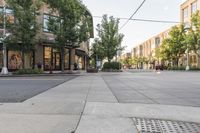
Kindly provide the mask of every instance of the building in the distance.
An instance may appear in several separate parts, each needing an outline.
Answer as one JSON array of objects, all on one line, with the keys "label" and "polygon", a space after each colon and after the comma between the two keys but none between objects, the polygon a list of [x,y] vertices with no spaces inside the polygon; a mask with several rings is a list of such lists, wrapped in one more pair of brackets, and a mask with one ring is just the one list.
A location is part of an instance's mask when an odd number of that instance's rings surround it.
[{"label": "building in the distance", "polygon": [[137,64],[137,68],[146,69],[152,69],[156,67],[154,66],[160,63],[160,60],[158,59],[156,59],[156,48],[158,48],[162,43],[162,41],[168,37],[170,29],[169,29],[165,31],[151,38],[150,38],[142,43],[133,48],[131,54],[133,58],[137,58],[146,60],[147,61],[142,61]]},{"label": "building in the distance", "polygon": [[[148,61],[139,63],[139,66],[137,66],[138,68],[147,69],[155,68],[155,66],[164,62],[160,62],[162,61],[156,57],[156,49],[161,45],[163,40],[167,38],[168,38],[171,28],[167,29],[169,30],[164,31],[153,37],[148,39],[142,43],[137,45],[133,48],[131,53],[132,57],[143,57],[147,59],[147,60]],[[191,17],[193,13],[200,9],[200,0],[186,0],[180,7],[180,22],[186,25],[186,26],[190,25],[191,21]],[[191,66],[200,67],[200,59],[198,59],[198,56],[192,52],[189,55],[189,63]],[[185,66],[187,60],[186,55],[183,55],[180,59],[180,63]]]},{"label": "building in the distance", "polygon": [[[200,0],[189,0],[185,1],[182,5],[181,3],[180,12],[180,21],[185,24],[185,25],[190,26],[192,14],[193,14],[198,10],[200,10]],[[198,59],[198,57],[195,53],[191,52],[190,54],[189,52],[189,62],[190,66],[199,67],[200,67],[200,59]],[[182,63],[186,64],[186,55],[185,57],[185,61]]]},{"label": "building in the distance", "polygon": [[[41,8],[40,10],[40,14],[37,18],[37,21],[42,27],[38,33],[37,36],[38,40],[38,44],[36,46],[35,51],[32,52],[28,54],[26,54],[25,59],[25,68],[33,68],[37,67],[37,64],[40,64],[44,70],[49,70],[51,66],[52,70],[61,70],[61,56],[60,52],[56,49],[52,47],[52,43],[53,44],[55,39],[53,34],[52,33],[48,31],[48,28],[49,16],[55,15],[50,12],[49,6],[44,4]],[[69,48],[65,48],[64,66],[65,70],[69,70],[71,66],[72,68],[74,63],[77,63],[80,69],[86,69],[87,66],[89,62],[88,63],[89,57],[88,59],[89,49],[89,38],[87,42],[86,42],[81,43],[79,47],[70,52]],[[19,69],[22,67],[22,58],[21,51],[15,51],[7,49],[7,66],[10,71],[14,70]],[[2,14],[6,12],[6,17],[10,19],[9,20],[14,22],[14,17],[12,14],[12,9],[6,6],[6,10],[5,12],[3,6],[6,4],[3,0],[0,0],[0,14]],[[0,44],[0,69],[2,68],[3,64],[3,49],[2,51],[3,46],[1,42]],[[1,33],[4,30],[2,24],[3,26],[3,22],[0,21],[0,29]],[[90,29],[92,29],[90,33],[86,33],[86,34],[90,34],[91,39],[93,36],[93,28]],[[91,16],[91,22],[92,20],[92,16],[90,12],[86,9],[87,14],[85,14]]]}]

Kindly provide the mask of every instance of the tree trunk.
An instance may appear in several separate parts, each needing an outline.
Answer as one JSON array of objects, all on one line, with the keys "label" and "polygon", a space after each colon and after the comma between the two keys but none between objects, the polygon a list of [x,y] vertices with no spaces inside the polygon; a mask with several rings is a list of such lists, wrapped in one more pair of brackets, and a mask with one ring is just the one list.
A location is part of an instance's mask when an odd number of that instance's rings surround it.
[{"label": "tree trunk", "polygon": [[64,62],[65,52],[65,48],[63,46],[60,51],[61,51],[61,71],[64,72]]}]

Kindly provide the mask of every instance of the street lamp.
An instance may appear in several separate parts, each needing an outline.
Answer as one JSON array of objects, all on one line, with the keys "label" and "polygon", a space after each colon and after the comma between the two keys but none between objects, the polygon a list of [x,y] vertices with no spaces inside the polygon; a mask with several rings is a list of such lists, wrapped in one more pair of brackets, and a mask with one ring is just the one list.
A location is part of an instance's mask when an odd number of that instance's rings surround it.
[{"label": "street lamp", "polygon": [[[187,60],[186,63],[187,61],[186,67],[186,71],[190,70],[189,63],[189,52],[188,43],[187,43],[186,56]],[[186,23],[184,29],[185,31],[186,29],[187,33],[190,28],[190,24],[188,23]]]},{"label": "street lamp", "polygon": [[3,44],[3,67],[1,73],[3,75],[7,75],[8,74],[7,63],[7,54],[6,43],[5,45],[4,41],[7,36],[6,31],[6,7],[4,3],[3,10],[3,36],[2,40]]}]

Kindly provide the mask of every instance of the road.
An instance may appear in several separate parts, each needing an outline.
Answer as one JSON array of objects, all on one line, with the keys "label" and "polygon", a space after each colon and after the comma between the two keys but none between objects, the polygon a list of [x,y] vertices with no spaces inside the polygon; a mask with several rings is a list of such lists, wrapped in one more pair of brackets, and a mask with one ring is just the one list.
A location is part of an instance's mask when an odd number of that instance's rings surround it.
[{"label": "road", "polygon": [[68,76],[64,75],[66,76],[52,76],[28,77],[1,77],[0,80],[0,103],[4,103],[6,102],[11,103],[18,102],[22,102],[36,95],[46,91],[58,85],[75,78],[77,76]]},{"label": "road", "polygon": [[[22,98],[28,94],[33,94],[32,91],[37,92],[37,94],[33,95],[23,102],[18,103],[1,103],[0,106],[0,132],[5,133],[11,133],[15,132],[24,133],[48,133],[52,132],[67,133],[71,133],[75,131],[75,133],[139,133],[143,128],[143,133],[149,132],[184,133],[200,133],[200,96],[200,72],[161,72],[128,70],[121,73],[91,73],[93,74],[84,73],[80,76],[42,77],[16,78],[1,78],[0,83],[1,88],[7,87],[9,89],[0,89],[1,90],[0,94],[5,97],[2,93],[7,94],[11,91],[13,95],[8,95],[15,101],[14,92],[16,92],[20,93]],[[16,91],[13,92],[8,86],[9,86]]]},{"label": "road", "polygon": [[142,71],[128,70],[127,69],[126,74],[112,75],[107,75],[107,74],[102,76],[104,80],[105,81],[115,97],[116,97],[119,103],[139,103],[160,104],[171,105],[194,106],[200,106],[200,73],[198,72],[164,72],[146,71]]}]

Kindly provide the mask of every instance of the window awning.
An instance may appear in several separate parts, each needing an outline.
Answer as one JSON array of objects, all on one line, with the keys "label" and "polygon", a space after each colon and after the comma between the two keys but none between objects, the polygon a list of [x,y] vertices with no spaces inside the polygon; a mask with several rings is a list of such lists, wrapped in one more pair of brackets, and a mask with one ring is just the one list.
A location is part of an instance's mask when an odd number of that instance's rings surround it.
[{"label": "window awning", "polygon": [[77,49],[76,48],[75,53],[77,56],[81,56],[84,57],[84,56],[88,57],[88,55],[85,51]]}]

